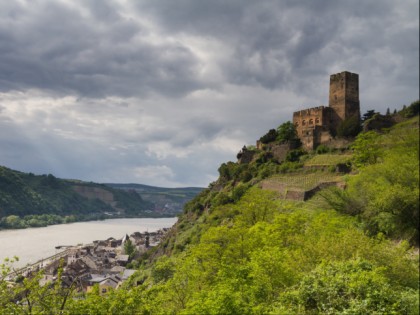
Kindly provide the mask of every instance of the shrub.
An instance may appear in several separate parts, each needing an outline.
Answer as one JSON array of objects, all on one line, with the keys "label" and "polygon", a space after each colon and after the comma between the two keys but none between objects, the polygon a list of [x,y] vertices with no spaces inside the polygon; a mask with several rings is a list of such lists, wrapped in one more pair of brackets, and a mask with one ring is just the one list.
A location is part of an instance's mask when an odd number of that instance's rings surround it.
[{"label": "shrub", "polygon": [[283,143],[284,142],[299,140],[295,127],[292,122],[288,121],[289,122],[284,123],[277,128],[277,139],[278,141]]},{"label": "shrub", "polygon": [[320,145],[316,148],[316,153],[318,154],[322,154],[330,152],[330,148],[325,145],[322,144]]},{"label": "shrub", "polygon": [[274,129],[270,129],[266,134],[259,139],[262,142],[260,143],[266,144],[275,141],[278,135],[278,132]]},{"label": "shrub", "polygon": [[296,149],[298,150],[293,150],[289,151],[286,157],[286,161],[293,162],[299,161],[299,158],[303,155],[307,153],[302,149]]},{"label": "shrub", "polygon": [[349,138],[356,137],[360,132],[362,130],[359,117],[357,116],[353,116],[346,119],[338,126],[337,131],[337,136],[341,138]]}]

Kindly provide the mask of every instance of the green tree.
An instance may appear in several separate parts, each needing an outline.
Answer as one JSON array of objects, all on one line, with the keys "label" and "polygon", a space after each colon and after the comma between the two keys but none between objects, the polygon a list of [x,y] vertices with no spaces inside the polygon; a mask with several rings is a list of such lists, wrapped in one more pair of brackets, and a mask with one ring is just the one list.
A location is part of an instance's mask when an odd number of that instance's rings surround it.
[{"label": "green tree", "polygon": [[376,114],[375,110],[368,110],[364,115],[363,113],[362,120],[363,121],[365,121],[371,118]]},{"label": "green tree", "polygon": [[270,129],[266,134],[259,139],[263,144],[267,144],[271,142],[275,141],[278,135],[277,131],[274,129]]},{"label": "green tree", "polygon": [[338,126],[337,131],[337,136],[343,138],[352,138],[357,136],[360,132],[362,130],[359,116],[355,115],[346,119]]},{"label": "green tree", "polygon": [[124,243],[124,251],[126,255],[128,255],[131,260],[135,255],[136,253],[136,248],[134,244],[132,242],[130,238],[127,238],[125,242]]},{"label": "green tree", "polygon": [[291,141],[295,141],[299,139],[297,135],[297,133],[295,127],[292,122],[288,121],[287,122],[280,125],[277,129],[277,140],[282,143],[284,142]]},{"label": "green tree", "polygon": [[373,164],[377,163],[379,159],[383,154],[379,140],[379,136],[380,136],[377,132],[373,131],[368,132],[359,134],[354,142],[351,147],[354,151],[352,162],[356,167],[362,167],[366,165]]}]

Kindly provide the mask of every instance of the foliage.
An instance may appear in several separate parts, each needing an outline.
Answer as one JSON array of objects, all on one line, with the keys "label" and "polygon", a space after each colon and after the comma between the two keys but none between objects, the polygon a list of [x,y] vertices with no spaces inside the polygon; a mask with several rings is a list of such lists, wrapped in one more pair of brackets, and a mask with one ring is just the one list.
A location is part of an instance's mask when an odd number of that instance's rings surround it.
[{"label": "foliage", "polygon": [[351,259],[353,260],[342,262],[332,262],[328,263],[324,262],[319,265],[310,273],[303,278],[296,289],[285,292],[280,299],[285,304],[279,305],[279,309],[285,309],[286,304],[288,311],[295,310],[296,313],[304,311],[305,313],[338,314],[361,314],[384,313],[407,314],[414,314],[418,312],[418,301],[415,290],[409,288],[400,290],[396,290],[384,274],[383,268],[377,267],[366,261],[358,259]]},{"label": "foliage", "polygon": [[76,192],[75,186],[93,189],[98,189],[111,193],[119,209],[123,209],[126,216],[134,216],[145,215],[144,211],[150,208],[151,204],[143,200],[135,191],[128,192],[98,184],[78,182],[59,179],[50,174],[38,176],[11,170],[5,167],[0,167],[0,228],[19,228],[43,226],[69,222],[104,218],[104,211],[117,215],[115,209],[111,204],[99,199],[89,199]]},{"label": "foliage", "polygon": [[62,269],[58,269],[57,278],[58,280],[53,283],[47,281],[43,286],[40,283],[44,276],[42,271],[34,273],[32,275],[24,277],[17,272],[15,274],[15,279],[11,281],[7,279],[8,275],[15,270],[12,268],[14,260],[7,259],[0,267],[1,274],[0,277],[0,314],[59,314],[64,312],[68,303],[73,297],[77,285],[77,281],[72,281],[68,286],[64,286],[61,280]]},{"label": "foliage", "polygon": [[372,118],[374,118],[372,117],[376,114],[375,110],[368,110],[364,115],[363,113],[362,120],[363,122],[368,120]]},{"label": "foliage", "polygon": [[271,129],[264,135],[258,140],[263,144],[267,144],[271,142],[277,141],[280,143],[282,143],[290,141],[299,141],[295,127],[292,122],[288,121],[289,122],[284,123],[277,127],[277,129]]},{"label": "foliage", "polygon": [[301,156],[306,154],[306,152],[302,149],[295,149],[297,150],[292,150],[288,152],[286,157],[286,161],[293,162],[297,162]]},{"label": "foliage", "polygon": [[351,138],[355,137],[359,134],[362,129],[360,123],[360,118],[356,115],[346,119],[342,122],[340,124],[337,128],[337,136],[341,138]]},{"label": "foliage", "polygon": [[294,125],[292,122],[288,121],[288,122],[281,124],[277,129],[277,136],[276,140],[282,143],[290,141],[298,141],[299,139]]},{"label": "foliage", "polygon": [[278,135],[278,132],[274,129],[270,129],[266,134],[262,136],[259,140],[261,143],[266,144],[275,141]]},{"label": "foliage", "polygon": [[351,147],[353,150],[353,156],[352,163],[357,167],[363,167],[363,166],[377,163],[384,152],[381,149],[381,145],[378,139],[380,135],[374,131],[368,131],[370,132],[360,133],[354,142]]},{"label": "foliage", "polygon": [[51,214],[43,214],[41,215],[28,215],[21,217],[15,215],[11,215],[4,217],[0,219],[0,227],[10,229],[17,229],[31,227],[41,227],[49,225],[67,223],[75,222],[78,218],[80,221],[81,217],[77,218],[73,215],[67,216],[62,216]]},{"label": "foliage", "polygon": [[321,144],[322,145],[318,145],[316,149],[316,154],[323,154],[327,153],[331,151],[330,148],[325,145]]},{"label": "foliage", "polygon": [[[355,220],[332,211],[308,210],[303,204],[276,200],[274,193],[250,188],[237,203],[213,208],[201,225],[201,236],[183,252],[170,258],[163,256],[155,264],[148,303],[150,312],[197,314],[230,313],[236,314],[279,313],[286,314],[304,312],[311,313],[311,298],[315,300],[320,312],[324,311],[322,304],[332,312],[341,310],[368,311],[380,306],[384,312],[393,311],[415,310],[416,296],[415,291],[418,274],[416,261],[410,255],[406,245],[396,245],[384,239],[371,239],[358,229]],[[355,252],[359,257],[354,259]],[[336,300],[328,298],[336,296]]]},{"label": "foliage", "polygon": [[123,246],[124,248],[124,253],[129,256],[130,260],[131,259],[135,256],[136,252],[136,248],[134,244],[132,242],[130,238],[127,238]]},{"label": "foliage", "polygon": [[366,230],[373,235],[380,232],[390,237],[408,239],[414,243],[418,242],[419,228],[419,165],[418,158],[419,154],[418,133],[418,128],[400,128],[396,127],[388,133],[380,137],[375,132],[370,132],[360,135],[353,146],[355,150],[353,162],[362,170],[359,174],[348,178],[347,184],[348,188],[346,192],[333,191],[324,195],[331,206],[342,212],[359,216]]},{"label": "foliage", "polygon": [[416,100],[407,107],[403,108],[399,113],[401,115],[405,118],[410,118],[419,115],[420,109],[420,100]]}]

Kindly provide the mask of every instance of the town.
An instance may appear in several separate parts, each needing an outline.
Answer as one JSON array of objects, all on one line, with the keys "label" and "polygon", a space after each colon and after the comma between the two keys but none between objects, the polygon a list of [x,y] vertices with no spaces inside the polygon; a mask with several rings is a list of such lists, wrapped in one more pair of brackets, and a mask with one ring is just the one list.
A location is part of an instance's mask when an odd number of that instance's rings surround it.
[{"label": "town", "polygon": [[135,232],[130,235],[126,235],[120,239],[116,239],[112,237],[105,240],[97,240],[90,244],[73,246],[57,246],[56,249],[66,248],[65,250],[53,256],[21,269],[9,274],[9,280],[19,277],[32,277],[32,275],[42,270],[42,277],[39,281],[40,286],[50,285],[60,280],[62,287],[71,289],[77,292],[91,292],[96,284],[99,288],[100,294],[106,294],[109,290],[119,288],[136,270],[130,268],[130,264],[133,259],[139,258],[152,248],[158,245],[164,235],[168,232],[169,228],[164,228],[154,232]]}]

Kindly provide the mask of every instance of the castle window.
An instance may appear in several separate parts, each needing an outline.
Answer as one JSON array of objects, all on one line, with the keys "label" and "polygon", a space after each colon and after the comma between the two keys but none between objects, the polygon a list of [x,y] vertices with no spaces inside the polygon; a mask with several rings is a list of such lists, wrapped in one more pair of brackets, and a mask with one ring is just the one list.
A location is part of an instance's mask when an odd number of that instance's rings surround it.
[{"label": "castle window", "polygon": [[295,122],[295,126],[298,127],[299,126],[299,122]]},{"label": "castle window", "polygon": [[309,125],[313,125],[313,119],[310,119],[309,121]]},{"label": "castle window", "polygon": [[302,122],[303,127],[304,126],[306,125],[306,121],[304,119]]},{"label": "castle window", "polygon": [[320,123],[319,117],[318,119],[317,117],[315,123],[318,124]]}]

